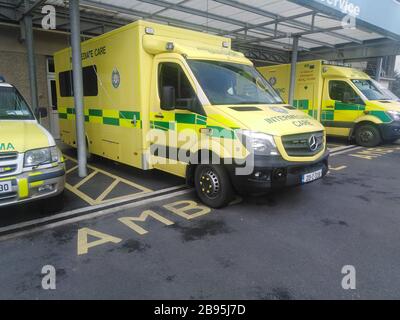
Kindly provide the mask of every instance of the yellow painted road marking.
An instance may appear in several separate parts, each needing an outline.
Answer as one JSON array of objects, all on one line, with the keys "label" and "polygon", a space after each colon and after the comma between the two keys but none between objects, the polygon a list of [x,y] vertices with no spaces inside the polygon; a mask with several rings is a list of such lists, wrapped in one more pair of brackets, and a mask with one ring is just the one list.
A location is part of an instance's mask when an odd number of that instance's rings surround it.
[{"label": "yellow painted road marking", "polygon": [[[170,199],[171,198],[193,192],[193,189],[186,188],[186,189],[179,191],[175,191],[186,187],[185,184],[156,191],[138,196],[138,195],[130,197],[130,203],[122,204],[125,200],[119,200],[105,203],[91,207],[80,208],[57,214],[52,215],[48,217],[31,220],[11,225],[4,227],[0,227],[0,234],[9,233],[5,236],[0,236],[0,241],[14,238],[18,236],[30,234],[39,230],[46,230],[54,227],[98,217],[108,214],[129,209],[143,205],[154,203],[154,201]],[[40,224],[46,224],[41,227],[34,227]],[[79,214],[79,218],[70,218],[75,216]],[[106,209],[110,205],[114,205],[114,207]],[[59,222],[53,222],[61,219],[63,219]],[[23,231],[17,231],[22,229],[27,229]],[[150,197],[146,199],[141,199],[145,197]],[[87,212],[93,212],[88,214]]]},{"label": "yellow painted road marking", "polygon": [[66,171],[66,174],[68,174],[72,172],[77,169],[78,169],[78,166],[75,166]]},{"label": "yellow painted road marking", "polygon": [[200,205],[194,201],[186,200],[182,200],[184,201],[179,201],[169,204],[163,206],[163,207],[176,214],[188,220],[207,214],[211,212],[211,208],[201,205]]},{"label": "yellow painted road marking", "polygon": [[80,181],[80,182],[73,186],[74,188],[79,189],[82,185],[88,181],[96,175],[97,175],[98,172],[96,171],[94,171],[88,175]]},{"label": "yellow painted road marking", "polygon": [[[104,200],[114,189],[120,182],[128,185],[136,189],[141,190],[134,195],[141,195],[145,193],[149,193],[153,191],[153,190],[118,176],[105,171],[94,166],[88,165],[87,167],[94,171],[83,179],[77,184],[73,186],[67,183],[66,184],[66,189],[73,193],[92,206],[116,200],[128,199],[132,199],[132,194],[115,198]],[[99,173],[108,176],[114,180],[100,196],[96,199],[90,198],[92,197],[77,189],[89,181]],[[75,159],[64,154],[65,159],[69,160],[75,163],[79,162]],[[68,170],[66,174],[69,174],[78,168],[78,166],[74,166],[74,167]]]},{"label": "yellow painted road marking", "polygon": [[174,223],[174,222],[162,216],[151,210],[145,210],[138,216],[140,217],[122,217],[118,219],[119,221],[128,227],[136,232],[141,235],[147,234],[149,232],[143,228],[136,223],[137,222],[146,222],[146,220],[150,217],[168,226],[175,224]]},{"label": "yellow painted road marking", "polygon": [[343,170],[347,168],[347,166],[341,166],[335,167],[329,166],[329,170],[338,171],[339,171]]},{"label": "yellow painted road marking", "polygon": [[67,183],[65,184],[65,188],[69,191],[73,193],[80,198],[86,202],[90,205],[92,206],[96,204],[95,201],[88,196],[84,193],[77,189]]},{"label": "yellow painted road marking", "polygon": [[[78,236],[77,249],[78,255],[80,255],[87,254],[89,249],[90,248],[103,244],[110,242],[115,244],[120,242],[123,240],[122,239],[112,236],[111,235],[94,230],[87,228],[83,228],[78,231]],[[88,236],[89,236],[97,238],[99,239],[91,242],[88,242]]]},{"label": "yellow painted road marking", "polygon": [[373,148],[363,149],[363,150],[356,153],[350,154],[348,155],[350,156],[359,158],[367,160],[371,160],[394,152],[397,148],[387,147],[376,147],[378,148]]},{"label": "yellow painted road marking", "polygon": [[96,200],[98,202],[99,202],[103,201],[106,196],[113,190],[120,181],[119,179],[115,179],[108,187]]},{"label": "yellow painted road marking", "polygon": [[[78,230],[78,235],[77,250],[78,255],[83,255],[88,253],[89,249],[101,245],[108,243],[120,243],[123,239],[85,227]],[[127,216],[118,218],[117,220],[140,235],[145,235],[149,233],[149,231],[140,226],[138,223],[145,223],[150,218],[158,221],[167,226],[172,226],[175,222],[170,220],[152,210],[145,210],[137,216]],[[163,205],[163,207],[175,214],[188,220],[200,217],[211,212],[210,208],[198,204],[197,202],[189,200],[183,200],[172,203]],[[88,243],[88,235],[89,235],[98,239]]]}]

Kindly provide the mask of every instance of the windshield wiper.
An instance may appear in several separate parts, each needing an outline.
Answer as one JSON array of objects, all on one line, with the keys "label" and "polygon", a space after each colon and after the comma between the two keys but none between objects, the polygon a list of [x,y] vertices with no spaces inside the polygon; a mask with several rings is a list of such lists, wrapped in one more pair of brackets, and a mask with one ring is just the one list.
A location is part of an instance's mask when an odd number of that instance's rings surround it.
[{"label": "windshield wiper", "polygon": [[244,105],[251,104],[262,105],[279,104],[285,104],[282,102],[267,102],[253,101],[247,102],[248,101],[244,102],[236,103],[234,104]]}]

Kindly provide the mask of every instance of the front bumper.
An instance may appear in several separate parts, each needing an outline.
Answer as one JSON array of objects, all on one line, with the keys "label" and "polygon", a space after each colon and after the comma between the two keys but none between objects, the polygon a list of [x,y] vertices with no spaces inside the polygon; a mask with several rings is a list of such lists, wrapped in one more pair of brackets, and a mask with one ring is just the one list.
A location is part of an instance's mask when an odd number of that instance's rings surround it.
[{"label": "front bumper", "polygon": [[236,169],[239,167],[232,165],[227,167],[233,185],[237,192],[244,194],[262,194],[267,192],[272,189],[294,186],[302,184],[302,178],[304,174],[311,173],[322,169],[322,178],[328,173],[328,165],[329,151],[326,151],[318,160],[311,162],[307,162],[295,163],[284,160],[282,157],[254,157],[254,169],[250,175],[238,175]]},{"label": "front bumper", "polygon": [[57,195],[63,192],[65,185],[65,167],[64,163],[61,163],[56,166],[51,168],[37,170],[30,172],[25,172],[15,176],[4,177],[0,178],[0,181],[11,181],[12,187],[11,192],[4,194],[0,194],[0,208],[11,205],[49,198]]},{"label": "front bumper", "polygon": [[380,127],[383,139],[386,140],[393,140],[400,139],[400,121],[393,121],[393,122],[386,124],[381,124]]}]

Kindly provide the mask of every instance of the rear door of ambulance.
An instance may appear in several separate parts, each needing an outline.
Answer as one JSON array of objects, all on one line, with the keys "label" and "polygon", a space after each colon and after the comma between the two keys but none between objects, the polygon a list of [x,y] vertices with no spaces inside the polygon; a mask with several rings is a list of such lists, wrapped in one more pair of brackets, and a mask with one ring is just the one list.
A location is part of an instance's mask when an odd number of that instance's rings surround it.
[{"label": "rear door of ambulance", "polygon": [[320,64],[317,62],[307,62],[303,63],[299,63],[297,64],[295,88],[294,107],[306,113],[312,117],[319,120],[320,100],[322,89],[322,80],[320,76]]}]

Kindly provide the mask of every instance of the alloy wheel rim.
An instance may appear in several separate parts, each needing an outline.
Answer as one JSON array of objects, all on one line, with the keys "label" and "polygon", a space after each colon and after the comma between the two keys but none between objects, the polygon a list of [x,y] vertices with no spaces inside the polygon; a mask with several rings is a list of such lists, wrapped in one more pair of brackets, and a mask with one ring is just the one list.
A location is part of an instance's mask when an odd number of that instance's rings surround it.
[{"label": "alloy wheel rim", "polygon": [[199,182],[201,191],[207,198],[211,199],[215,199],[218,195],[221,189],[220,182],[218,177],[216,173],[211,169],[206,169],[201,173]]},{"label": "alloy wheel rim", "polygon": [[369,142],[373,139],[374,135],[372,131],[368,130],[363,130],[360,134],[360,138],[362,142]]}]

